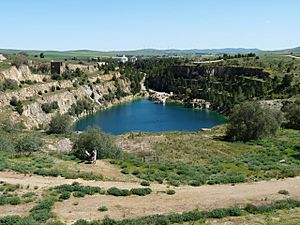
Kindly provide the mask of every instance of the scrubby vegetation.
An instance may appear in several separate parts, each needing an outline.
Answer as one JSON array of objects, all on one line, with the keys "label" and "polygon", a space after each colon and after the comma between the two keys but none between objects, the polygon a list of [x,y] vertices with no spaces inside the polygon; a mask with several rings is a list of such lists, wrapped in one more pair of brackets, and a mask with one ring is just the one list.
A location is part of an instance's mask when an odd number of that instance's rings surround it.
[{"label": "scrubby vegetation", "polygon": [[286,116],[286,120],[287,120],[285,125],[289,128],[294,129],[300,130],[300,100],[297,100],[293,103],[289,103],[283,107],[283,110]]},{"label": "scrubby vegetation", "polygon": [[127,219],[119,221],[114,220],[107,218],[102,221],[93,221],[89,222],[84,220],[79,220],[73,225],[104,225],[108,224],[113,225],[140,225],[144,224],[151,225],[158,225],[162,224],[166,225],[171,224],[182,224],[186,222],[192,222],[214,218],[218,219],[228,217],[240,216],[244,214],[257,214],[268,213],[283,209],[290,209],[300,207],[300,201],[291,199],[281,200],[268,205],[262,205],[258,206],[252,205],[247,205],[244,209],[236,206],[225,208],[217,208],[210,211],[198,211],[198,210],[180,213],[176,213],[168,215],[155,215],[141,218],[133,219]]},{"label": "scrubby vegetation", "polygon": [[[225,132],[223,126],[204,133],[164,133],[164,137],[163,141],[154,143],[155,154],[147,157],[137,155],[133,157],[124,158],[120,160],[111,160],[111,163],[118,165],[121,170],[127,170],[127,172],[144,180],[162,183],[168,183],[175,186],[182,184],[188,184],[194,186],[206,184],[235,183],[265,179],[291,177],[296,176],[300,174],[299,147],[299,142],[300,132],[292,130],[280,130],[276,136],[244,143],[224,141],[223,138]],[[159,158],[159,161],[153,160],[153,158]]]},{"label": "scrubby vegetation", "polygon": [[84,186],[76,182],[74,182],[74,183],[70,185],[66,184],[60,186],[56,186],[56,187],[50,189],[51,195],[55,196],[59,195],[59,199],[65,200],[66,199],[70,198],[70,197],[72,193],[74,197],[83,197],[86,195],[92,195],[98,193],[100,193],[101,189],[100,187],[92,186]]},{"label": "scrubby vegetation", "polygon": [[78,116],[82,114],[84,112],[91,112],[93,110],[93,106],[91,102],[85,99],[81,100],[77,100],[76,104],[72,104],[71,108],[70,108],[68,113],[72,116]]},{"label": "scrubby vegetation", "polygon": [[73,150],[73,154],[80,159],[87,159],[88,157],[87,153],[86,152],[90,153],[94,150],[98,151],[97,152],[97,157],[98,159],[109,158],[116,158],[120,157],[121,153],[120,149],[116,146],[111,136],[101,131],[100,129],[96,128],[92,128],[88,130],[87,131],[80,134],[77,139],[74,143]]},{"label": "scrubby vegetation", "polygon": [[231,115],[230,115],[228,128],[227,131],[227,137],[232,140],[237,141],[243,141],[256,140],[260,138],[267,137],[275,134],[280,127],[283,119],[281,111],[277,111],[270,108],[264,108],[257,102],[244,102],[234,108]]},{"label": "scrubby vegetation", "polygon": [[125,189],[121,189],[114,187],[107,189],[107,194],[115,196],[127,196],[134,195],[143,196],[151,194],[152,190],[149,188],[133,188],[130,190]]},{"label": "scrubby vegetation", "polygon": [[49,124],[48,134],[66,134],[70,132],[72,127],[72,118],[67,114],[62,115],[58,113],[54,116],[53,116]]},{"label": "scrubby vegetation", "polygon": [[55,101],[50,103],[45,103],[41,105],[42,110],[46,113],[52,113],[54,111],[59,108],[58,103],[59,102]]}]

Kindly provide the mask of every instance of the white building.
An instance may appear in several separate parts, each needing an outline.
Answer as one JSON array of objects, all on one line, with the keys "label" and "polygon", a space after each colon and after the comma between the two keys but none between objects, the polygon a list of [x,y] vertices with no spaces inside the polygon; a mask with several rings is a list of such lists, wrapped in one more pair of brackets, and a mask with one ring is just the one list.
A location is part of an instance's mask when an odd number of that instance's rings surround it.
[{"label": "white building", "polygon": [[137,57],[133,56],[132,57],[128,57],[124,55],[121,57],[113,57],[113,59],[115,59],[120,62],[124,63],[129,62],[135,63],[137,61]]}]

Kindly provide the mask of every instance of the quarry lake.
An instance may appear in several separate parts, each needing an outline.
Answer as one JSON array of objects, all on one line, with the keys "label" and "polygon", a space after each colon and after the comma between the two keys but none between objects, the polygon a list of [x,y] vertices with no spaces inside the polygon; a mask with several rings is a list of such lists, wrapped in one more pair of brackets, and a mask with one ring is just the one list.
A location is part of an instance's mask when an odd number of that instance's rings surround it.
[{"label": "quarry lake", "polygon": [[152,101],[143,99],[116,106],[109,109],[100,111],[84,118],[77,122],[75,126],[75,130],[80,131],[86,130],[89,127],[99,127],[104,131],[116,135],[132,131],[154,132],[169,131],[197,131],[203,128],[208,128],[225,123],[225,118],[221,115],[215,112],[204,110],[184,108],[182,105],[174,104],[168,104],[164,105],[160,104],[156,104]]}]

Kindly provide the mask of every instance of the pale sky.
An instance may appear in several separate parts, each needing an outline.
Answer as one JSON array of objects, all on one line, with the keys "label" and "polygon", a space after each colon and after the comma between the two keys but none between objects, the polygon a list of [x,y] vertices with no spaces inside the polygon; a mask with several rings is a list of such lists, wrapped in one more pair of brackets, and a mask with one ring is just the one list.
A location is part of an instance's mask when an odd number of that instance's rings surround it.
[{"label": "pale sky", "polygon": [[0,0],[0,19],[1,23],[0,48],[21,49],[56,50],[72,50],[79,49],[102,50],[127,50],[148,48],[167,49],[175,48],[180,49],[231,48],[259,48],[265,50],[270,50],[296,47],[300,46],[300,0],[294,0],[152,0],[11,0]]}]

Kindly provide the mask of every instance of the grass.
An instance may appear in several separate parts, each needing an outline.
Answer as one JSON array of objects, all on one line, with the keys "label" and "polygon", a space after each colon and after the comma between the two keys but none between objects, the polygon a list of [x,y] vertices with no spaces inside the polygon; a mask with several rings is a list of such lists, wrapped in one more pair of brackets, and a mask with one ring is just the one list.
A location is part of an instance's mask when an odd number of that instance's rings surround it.
[{"label": "grass", "polygon": [[[283,129],[276,136],[246,143],[230,142],[222,140],[226,126],[221,126],[213,129],[209,132],[193,133],[183,132],[167,133],[163,133],[164,138],[159,141],[155,140],[152,144],[152,149],[147,156],[150,160],[142,161],[143,157],[138,154],[134,157],[126,157],[122,160],[111,160],[110,162],[119,166],[121,170],[133,175],[143,180],[161,183],[165,182],[171,185],[176,186],[183,184],[188,184],[194,186],[198,186],[206,184],[238,183],[248,181],[266,180],[274,178],[294,177],[300,174],[300,155],[299,151],[300,147],[300,131]],[[279,162],[283,159],[287,160],[284,164]],[[142,141],[145,136],[141,136],[138,141]],[[159,158],[159,160],[151,160],[153,158]]]},{"label": "grass", "polygon": [[102,176],[93,174],[92,172],[89,173],[81,172],[77,170],[73,170],[68,168],[64,165],[60,166],[55,163],[53,159],[48,156],[42,154],[38,155],[24,156],[12,157],[9,153],[0,151],[0,171],[8,170],[10,171],[14,171],[25,174],[34,174],[44,176],[51,176],[56,177],[60,176],[64,177],[68,179],[74,179],[81,178],[87,180],[102,180],[103,178]]},{"label": "grass", "polygon": [[17,191],[18,191],[24,188],[21,185],[17,184],[16,185],[7,183],[2,183],[0,186],[0,205],[18,205],[20,204],[32,202],[36,200],[36,194],[33,192],[27,192],[21,195],[19,195]]}]

